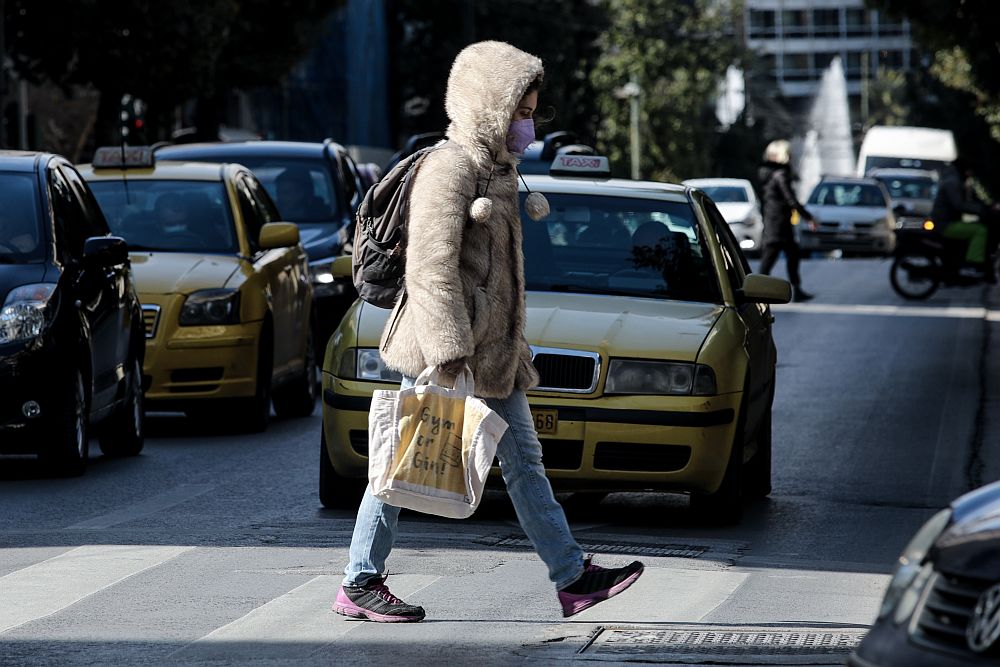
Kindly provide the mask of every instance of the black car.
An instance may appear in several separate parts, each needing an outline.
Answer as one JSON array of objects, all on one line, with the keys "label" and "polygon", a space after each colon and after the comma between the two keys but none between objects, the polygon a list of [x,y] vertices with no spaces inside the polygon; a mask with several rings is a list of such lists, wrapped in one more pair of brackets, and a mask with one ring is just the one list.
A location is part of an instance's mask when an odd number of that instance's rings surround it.
[{"label": "black car", "polygon": [[1000,481],[962,496],[929,520],[917,533],[901,555],[883,601],[878,620],[847,663],[853,667],[952,667],[1000,664]]},{"label": "black car", "polygon": [[133,284],[125,240],[113,236],[87,184],[67,160],[52,154],[0,151],[0,388],[0,454],[35,453],[62,474],[82,474],[88,461],[90,426],[98,430],[101,451],[111,456],[137,455],[143,446],[143,404],[142,367],[145,339],[141,308]]},{"label": "black car", "polygon": [[352,239],[354,217],[365,191],[357,166],[344,147],[330,140],[321,143],[265,141],[168,145],[156,149],[157,160],[240,163],[251,170],[274,200],[283,219],[299,225],[301,242],[309,257],[314,294],[317,360],[321,363],[327,340],[339,323],[342,315],[357,296],[351,281],[334,279],[331,269],[332,261],[343,252],[345,243]]}]

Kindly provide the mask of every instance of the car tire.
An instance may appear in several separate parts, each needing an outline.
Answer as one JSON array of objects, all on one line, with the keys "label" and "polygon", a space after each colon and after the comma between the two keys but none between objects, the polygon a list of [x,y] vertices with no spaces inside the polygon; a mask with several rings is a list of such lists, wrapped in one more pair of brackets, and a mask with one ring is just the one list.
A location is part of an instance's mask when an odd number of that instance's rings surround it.
[{"label": "car tire", "polygon": [[126,400],[102,426],[99,438],[100,449],[104,455],[113,457],[136,456],[142,451],[144,444],[144,398],[142,386],[142,367],[138,357],[133,357],[127,379]]},{"label": "car tire", "polygon": [[690,508],[698,521],[715,525],[731,525],[740,523],[743,514],[745,473],[743,458],[744,452],[746,415],[748,396],[748,389],[745,390],[733,443],[722,482],[714,493],[692,493],[690,497]]},{"label": "car tire", "polygon": [[71,390],[65,398],[65,409],[48,429],[44,440],[46,448],[39,455],[41,462],[54,474],[66,477],[81,476],[85,471],[89,455],[89,412],[83,374],[78,368],[70,384]]},{"label": "car tire", "polygon": [[329,458],[325,436],[325,431],[322,431],[320,442],[319,481],[319,495],[321,504],[328,509],[358,509],[367,481],[343,477],[336,472]]},{"label": "car tire", "polygon": [[259,342],[255,388],[255,393],[251,398],[239,399],[233,402],[227,417],[235,424],[238,431],[250,433],[259,433],[265,431],[270,421],[272,392],[273,344],[269,331],[265,330],[260,337]]},{"label": "car tire", "polygon": [[[909,300],[925,300],[935,293],[940,286],[943,267],[939,258],[918,252],[903,252],[897,254],[890,268],[890,283],[897,294]],[[913,271],[925,279],[918,282],[913,279]]]},{"label": "car tire", "polygon": [[307,340],[306,350],[303,361],[304,369],[301,374],[274,391],[273,402],[275,413],[280,418],[299,418],[311,416],[315,409],[317,393],[316,363],[314,349],[312,328],[310,325]]},{"label": "car tire", "polygon": [[772,492],[772,418],[770,404],[755,434],[756,446],[756,452],[749,462],[745,465],[744,472],[745,486],[744,491],[747,499],[759,499],[767,497]]}]

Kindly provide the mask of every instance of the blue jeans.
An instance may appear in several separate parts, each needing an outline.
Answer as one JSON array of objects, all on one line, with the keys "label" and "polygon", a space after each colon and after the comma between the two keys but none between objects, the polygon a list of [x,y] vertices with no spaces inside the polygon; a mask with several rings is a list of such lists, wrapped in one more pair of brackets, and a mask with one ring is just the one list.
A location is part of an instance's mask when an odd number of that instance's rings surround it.
[{"label": "blue jeans", "polygon": [[[509,427],[498,445],[497,454],[508,493],[522,528],[547,566],[550,578],[559,590],[572,583],[583,573],[583,552],[571,534],[563,509],[555,499],[541,460],[542,452],[525,394],[519,390],[505,399],[486,399],[487,404],[507,422]],[[365,492],[358,512],[343,583],[347,585],[362,585],[385,572],[385,562],[395,542],[400,509],[384,503],[373,496],[369,487]],[[411,378],[404,378],[402,388],[410,387],[415,381]]]}]

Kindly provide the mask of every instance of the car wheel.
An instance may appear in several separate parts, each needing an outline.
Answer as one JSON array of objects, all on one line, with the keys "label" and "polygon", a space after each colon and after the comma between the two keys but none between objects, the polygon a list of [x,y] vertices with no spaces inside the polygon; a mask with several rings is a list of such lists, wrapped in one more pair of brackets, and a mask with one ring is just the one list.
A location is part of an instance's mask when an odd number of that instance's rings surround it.
[{"label": "car wheel", "polygon": [[716,525],[729,525],[739,523],[743,515],[744,453],[746,413],[748,391],[745,390],[733,443],[722,482],[714,493],[692,493],[690,497],[690,508],[699,521]]},{"label": "car wheel", "polygon": [[772,420],[771,409],[769,405],[755,435],[756,447],[756,452],[750,461],[746,463],[744,471],[745,485],[745,494],[747,498],[756,499],[768,497],[772,490]]},{"label": "car wheel", "polygon": [[232,405],[227,416],[239,431],[251,433],[263,432],[269,424],[271,411],[273,354],[271,339],[269,335],[262,335],[259,344],[255,390],[254,396],[246,399],[237,399]]},{"label": "car wheel", "polygon": [[273,398],[274,409],[277,416],[281,418],[308,417],[314,413],[317,394],[317,384],[316,380],[317,368],[314,351],[312,328],[311,326],[307,335],[307,344],[303,361],[304,369],[302,374],[281,387],[275,390]]},{"label": "car wheel", "polygon": [[82,372],[78,368],[71,384],[71,389],[66,399],[65,408],[60,416],[50,427],[45,439],[47,446],[38,456],[53,473],[63,476],[79,476],[85,471],[89,454],[88,405]]},{"label": "car wheel", "polygon": [[367,480],[359,480],[343,477],[336,472],[329,458],[325,436],[325,432],[322,432],[320,442],[319,483],[319,495],[321,503],[327,509],[358,509]]},{"label": "car wheel", "polygon": [[117,457],[138,455],[144,447],[144,409],[142,383],[142,369],[138,356],[132,360],[127,380],[127,396],[125,401],[116,412],[102,427],[99,439],[99,443],[102,453],[108,456]]}]

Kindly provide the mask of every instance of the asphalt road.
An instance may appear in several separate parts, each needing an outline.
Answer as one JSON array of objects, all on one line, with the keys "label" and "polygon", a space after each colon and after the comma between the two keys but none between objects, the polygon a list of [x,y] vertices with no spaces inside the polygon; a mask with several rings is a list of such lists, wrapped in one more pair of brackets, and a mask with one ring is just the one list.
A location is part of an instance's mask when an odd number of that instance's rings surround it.
[{"label": "asphalt road", "polygon": [[779,363],[774,425],[775,489],[771,499],[752,505],[740,527],[710,529],[692,522],[683,496],[614,495],[597,504],[572,496],[564,500],[578,540],[604,563],[621,563],[638,554],[648,569],[632,590],[565,623],[541,563],[526,547],[512,511],[501,493],[490,496],[473,519],[459,522],[405,514],[389,580],[393,592],[429,610],[425,623],[388,626],[351,621],[329,612],[344,563],[354,514],[320,509],[316,493],[320,416],[276,423],[264,434],[250,437],[191,425],[182,416],[154,416],[142,457],[108,461],[94,454],[86,477],[49,480],[31,459],[0,459],[0,665],[167,664],[491,664],[649,661],[726,664],[837,664],[874,618],[895,557],[922,521],[963,491],[1000,477],[999,403],[1000,355],[988,353],[1000,338],[998,296],[981,288],[940,292],[928,303],[906,304],[890,291],[885,261],[811,260],[804,265],[805,285],[819,295],[815,301],[775,309]]}]

